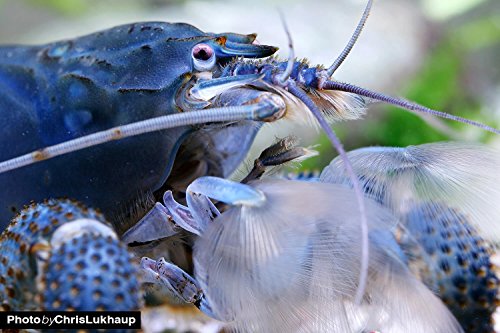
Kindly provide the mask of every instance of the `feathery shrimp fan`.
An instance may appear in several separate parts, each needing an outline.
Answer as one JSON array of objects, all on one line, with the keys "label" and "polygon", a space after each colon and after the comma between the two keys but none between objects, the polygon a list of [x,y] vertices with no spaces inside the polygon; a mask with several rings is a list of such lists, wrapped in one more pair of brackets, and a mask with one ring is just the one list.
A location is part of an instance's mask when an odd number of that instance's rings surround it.
[{"label": "feathery shrimp fan", "polygon": [[[500,152],[480,145],[459,143],[436,143],[404,148],[386,148],[378,147],[359,149],[349,153],[349,157],[367,195],[390,209],[402,222],[396,235],[411,271],[443,300],[467,332],[480,332],[493,331],[492,315],[496,311],[499,280],[491,259],[493,252],[492,245],[498,245],[499,237],[498,219],[500,215],[500,190],[498,186],[500,179]],[[325,182],[337,183],[350,185],[350,180],[343,172],[343,167],[339,159],[335,159],[323,172],[320,179]]]},{"label": "feathery shrimp fan", "polygon": [[409,272],[402,260],[399,248],[390,231],[398,223],[394,216],[374,200],[367,199],[367,213],[369,217],[370,243],[369,280],[362,304],[357,306],[354,301],[360,268],[361,252],[361,234],[359,230],[359,216],[354,192],[342,185],[266,179],[249,184],[265,195],[266,201],[260,206],[239,205],[232,207],[219,216],[196,242],[194,256],[196,276],[214,312],[220,317],[232,321],[232,328],[237,331],[304,332],[353,332],[365,329],[387,332],[417,331],[436,332],[461,332],[460,328],[449,311],[428,289]]},{"label": "feathery shrimp fan", "polygon": [[[357,149],[347,154],[367,196],[387,207],[399,218],[405,217],[417,206],[426,206],[433,211],[439,206],[456,209],[462,215],[466,217],[469,223],[480,230],[486,239],[495,243],[500,239],[500,229],[498,225],[500,214],[500,171],[500,152],[488,147],[469,143],[453,143],[435,143],[403,148],[374,147]],[[319,178],[323,182],[352,185],[344,170],[343,162],[337,157],[323,171]]]}]

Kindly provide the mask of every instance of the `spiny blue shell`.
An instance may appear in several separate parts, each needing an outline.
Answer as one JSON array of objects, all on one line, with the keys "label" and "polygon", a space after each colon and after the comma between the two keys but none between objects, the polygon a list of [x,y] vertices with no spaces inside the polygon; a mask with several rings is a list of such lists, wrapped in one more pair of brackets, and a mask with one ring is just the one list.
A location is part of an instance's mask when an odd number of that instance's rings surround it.
[{"label": "spiny blue shell", "polygon": [[[127,310],[137,309],[140,299],[139,289],[135,274],[135,268],[130,261],[130,257],[124,246],[117,241],[106,237],[84,234],[74,239],[69,239],[61,245],[58,251],[53,254],[48,246],[53,233],[65,223],[84,218],[100,221],[105,221],[100,213],[69,200],[49,200],[40,204],[32,204],[15,217],[0,237],[0,310],[36,310],[42,308],[64,310],[70,309],[93,310],[100,308],[110,309],[110,298],[118,309]],[[49,252],[49,257],[44,265],[37,265],[37,250],[42,248]],[[89,301],[88,295],[94,296],[98,289],[102,293],[98,301]],[[77,284],[79,293],[73,293],[71,281]],[[101,274],[100,286],[96,286],[97,281],[91,279]],[[102,274],[107,269],[107,275]],[[43,298],[44,304],[40,304]],[[42,271],[37,271],[41,267]]]},{"label": "spiny blue shell", "polygon": [[108,237],[85,234],[64,244],[52,254],[46,268],[45,283],[46,287],[43,296],[43,302],[42,307],[46,310],[58,311],[71,309],[79,311],[108,310],[115,311],[123,311],[138,310],[140,306],[137,273],[135,268],[130,262],[130,256],[126,249],[118,240]]},{"label": "spiny blue shell", "polygon": [[460,322],[466,332],[493,332],[492,314],[496,311],[499,281],[490,258],[491,252],[484,240],[479,236],[475,229],[468,224],[466,217],[453,209],[439,204],[425,204],[411,211],[407,217],[406,226],[409,232],[421,246],[425,253],[414,260],[422,260],[427,268],[421,271],[421,277],[428,287],[436,292]]},{"label": "spiny blue shell", "polygon": [[3,308],[15,310],[24,309],[33,309],[37,307],[33,300],[36,293],[35,279],[36,275],[36,266],[32,259],[33,246],[44,239],[48,240],[56,229],[65,223],[75,219],[86,218],[103,221],[102,215],[91,209],[86,208],[68,200],[57,201],[50,200],[38,205],[33,204],[26,208],[14,218],[8,227],[0,237],[0,298]]}]

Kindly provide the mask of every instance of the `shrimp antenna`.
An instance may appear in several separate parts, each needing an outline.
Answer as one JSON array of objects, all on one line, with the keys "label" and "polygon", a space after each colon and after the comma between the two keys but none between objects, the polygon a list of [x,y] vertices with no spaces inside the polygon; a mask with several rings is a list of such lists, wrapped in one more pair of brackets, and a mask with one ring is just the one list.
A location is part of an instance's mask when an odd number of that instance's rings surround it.
[{"label": "shrimp antenna", "polygon": [[367,282],[369,257],[368,219],[367,219],[363,191],[362,193],[361,186],[350,161],[339,139],[322,114],[320,110],[307,94],[305,91],[298,87],[294,80],[287,80],[293,68],[293,41],[284,21],[284,17],[282,16],[283,23],[287,34],[290,53],[286,70],[278,79],[278,81],[284,80],[280,83],[287,88],[289,92],[302,101],[315,117],[326,134],[333,146],[338,152],[344,164],[347,174],[352,182],[358,204],[360,215],[360,221],[362,237],[362,247],[359,279],[355,297],[355,304],[360,304],[365,292]]},{"label": "shrimp antenna", "polygon": [[266,109],[262,110],[258,105],[252,106],[229,106],[218,108],[206,109],[162,116],[116,127],[84,136],[37,150],[6,161],[0,162],[0,174],[29,165],[59,156],[112,141],[165,129],[189,125],[200,124],[215,122],[222,122],[248,120],[265,120],[269,115]]},{"label": "shrimp antenna", "polygon": [[354,46],[364,27],[368,18],[374,0],[369,0],[366,6],[363,14],[355,30],[348,43],[344,49],[334,62],[328,69],[326,73],[327,73],[327,77],[331,77],[334,72],[338,69],[345,60]]},{"label": "shrimp antenna", "polygon": [[293,44],[293,42],[283,13],[281,10],[279,12],[282,23],[287,36],[288,41],[289,53],[288,59],[287,66],[285,70],[282,74],[282,75],[277,78],[279,84],[284,85],[285,85],[293,70],[295,54]]},{"label": "shrimp antenna", "polygon": [[431,109],[421,105],[402,98],[398,98],[390,96],[347,83],[344,83],[336,81],[325,81],[320,88],[327,90],[333,90],[342,91],[370,98],[371,99],[383,102],[400,107],[404,109],[419,113],[427,114],[459,122],[477,127],[496,134],[500,134],[500,130],[494,128],[485,124],[443,112]]},{"label": "shrimp antenna", "polygon": [[365,291],[367,281],[369,253],[368,225],[364,199],[364,195],[361,189],[361,186],[350,161],[339,139],[333,130],[326,121],[317,105],[307,95],[305,91],[300,88],[291,80],[288,85],[289,92],[298,98],[306,105],[316,118],[332,144],[338,152],[344,164],[347,174],[352,182],[358,204],[360,215],[360,219],[362,238],[362,253],[360,274],[355,299],[355,303],[360,304]]}]

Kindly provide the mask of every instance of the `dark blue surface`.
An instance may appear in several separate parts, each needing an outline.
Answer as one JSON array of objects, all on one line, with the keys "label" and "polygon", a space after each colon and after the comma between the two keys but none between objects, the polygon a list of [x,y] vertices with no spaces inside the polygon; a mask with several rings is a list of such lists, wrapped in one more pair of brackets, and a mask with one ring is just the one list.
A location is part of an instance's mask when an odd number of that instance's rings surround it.
[{"label": "dark blue surface", "polygon": [[490,260],[492,251],[469,223],[466,216],[451,208],[441,204],[429,203],[417,207],[408,214],[406,224],[409,234],[413,236],[422,249],[420,253],[413,251],[411,260],[422,260],[427,269],[420,272],[422,279],[430,289],[435,291],[459,321],[466,332],[494,332],[492,316],[496,309],[496,301],[499,282],[493,265]]},{"label": "dark blue surface", "polygon": [[118,240],[89,234],[84,234],[62,245],[60,249],[52,254],[47,264],[48,268],[45,277],[47,287],[44,291],[42,309],[50,311],[66,311],[70,309],[77,311],[93,311],[97,310],[110,311],[124,311],[139,310],[141,305],[137,270],[131,262],[131,257],[124,246]]},{"label": "dark blue surface", "polygon": [[103,221],[102,215],[75,202],[68,200],[50,200],[43,203],[27,207],[18,215],[0,237],[0,309],[9,310],[37,310],[40,305],[34,298],[37,293],[36,277],[38,273],[33,251],[33,247],[45,240],[49,242],[56,229],[66,223],[74,220],[83,218]]},{"label": "dark blue surface", "polygon": [[[0,134],[0,162],[51,145],[116,126],[180,111],[175,104],[175,96],[186,74],[193,72],[191,50],[194,45],[201,42],[211,43],[217,51],[224,49],[225,56],[231,56],[232,51],[217,43],[228,41],[235,52],[243,50],[253,57],[271,55],[275,48],[250,44],[254,37],[234,34],[230,34],[221,39],[187,24],[153,22],[125,25],[78,38],[40,46],[0,46],[0,116],[3,124]],[[13,213],[32,200],[37,202],[44,199],[64,196],[78,199],[93,207],[100,207],[108,217],[126,210],[131,201],[145,192],[157,190],[168,177],[179,145],[194,128],[182,127],[108,143],[0,175],[0,230],[7,224]],[[247,42],[238,51],[236,42]]]}]

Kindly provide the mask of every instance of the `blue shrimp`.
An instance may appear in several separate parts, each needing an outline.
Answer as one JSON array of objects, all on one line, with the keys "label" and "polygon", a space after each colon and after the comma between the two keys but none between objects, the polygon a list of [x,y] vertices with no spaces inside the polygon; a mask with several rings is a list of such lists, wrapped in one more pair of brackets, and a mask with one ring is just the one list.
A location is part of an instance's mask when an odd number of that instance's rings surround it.
[{"label": "blue shrimp", "polygon": [[[225,45],[236,46],[239,54],[256,57],[268,55],[276,50],[271,47],[259,47],[253,44],[253,37],[229,34],[223,38],[209,34],[199,39],[200,32],[192,33],[192,29],[176,41],[183,47],[183,62],[191,71],[196,70],[198,74],[185,81],[177,77],[182,84],[169,85],[169,100],[186,112],[154,118],[108,129],[34,151],[0,164],[0,171],[28,172],[21,167],[37,162],[50,160],[54,157],[91,147],[84,151],[98,150],[113,145],[121,148],[121,144],[109,142],[123,138],[126,142],[139,142],[128,137],[147,134],[149,137],[162,134],[148,134],[172,128],[176,131],[190,125],[203,124],[210,122],[239,122],[244,128],[229,127],[229,132],[223,130],[208,134],[222,149],[214,149],[223,156],[232,156],[224,159],[222,164],[231,165],[232,171],[247,151],[262,121],[273,121],[283,118],[294,118],[297,109],[312,111],[300,113],[300,121],[308,120],[317,121],[341,156],[352,180],[360,212],[360,223],[363,236],[363,266],[357,298],[359,303],[367,277],[368,252],[368,222],[360,186],[342,145],[325,118],[333,120],[359,118],[367,99],[382,101],[413,111],[460,121],[498,134],[500,131],[486,125],[431,109],[405,100],[388,96],[346,83],[334,81],[331,77],[344,61],[354,45],[368,17],[372,4],[369,0],[356,30],[345,49],[329,68],[310,67],[303,62],[295,61],[292,42],[290,38],[290,53],[288,61],[281,62],[272,58],[255,62],[238,59],[230,61],[238,52],[223,49]],[[171,169],[167,167],[176,156],[164,152],[154,156],[163,156],[163,163],[154,163],[155,168],[161,167],[159,173],[150,168],[140,174],[140,183],[127,184],[123,179],[135,179],[136,173],[141,168],[123,169],[134,171],[120,178],[121,182],[111,184],[108,177],[102,178],[99,173],[78,175],[78,179],[86,179],[75,191],[80,192],[89,184],[99,184],[101,178],[105,184],[86,193],[86,198],[97,199],[106,211],[116,211],[117,206],[123,211],[122,194],[129,193],[127,203],[139,193],[156,191],[158,200]],[[98,160],[108,165],[121,161],[127,166],[138,162],[142,168],[144,160],[140,157],[150,149],[144,149],[141,143],[133,162],[119,159],[127,155],[121,149],[117,158],[111,158],[106,150]],[[36,177],[38,182],[46,182],[38,186],[48,190],[52,194],[59,183],[61,193],[68,185],[72,188],[74,181],[52,183],[50,175],[54,173],[45,169],[43,176],[38,173]],[[229,133],[236,133],[235,138],[242,138],[236,142],[220,143]],[[101,189],[110,187],[121,194],[111,198]],[[175,153],[179,150],[172,145],[156,145],[156,140],[146,146],[169,146],[168,153]],[[174,135],[176,145],[181,143],[183,135]],[[97,158],[93,155],[85,159],[94,165]],[[125,88],[128,92],[129,76],[125,74]],[[95,166],[84,166],[83,171],[95,170]],[[199,176],[210,174],[205,167]],[[123,28],[116,28],[120,36],[124,35]],[[154,182],[144,182],[142,176],[151,181],[153,173]],[[134,76],[133,83],[137,83],[140,76]],[[199,131],[194,137],[199,138],[204,137]],[[168,38],[164,56],[168,54]],[[217,175],[228,176],[224,170]],[[63,170],[64,165],[51,170]],[[6,201],[10,200],[15,195],[9,195]],[[187,141],[188,146],[197,144]],[[247,120],[258,122],[257,126]],[[60,162],[66,158],[54,159]],[[25,192],[19,198],[26,198]],[[91,56],[91,64],[96,63]]]},{"label": "blue shrimp", "polygon": [[[354,34],[343,52],[330,68],[314,67],[293,58],[293,49],[287,62],[272,58],[254,61],[242,58],[261,58],[274,54],[276,47],[254,44],[255,35],[205,33],[187,24],[148,23],[121,26],[76,39],[36,47],[8,46],[0,49],[1,72],[5,88],[2,97],[2,110],[18,110],[14,113],[6,111],[6,120],[14,125],[0,138],[3,142],[16,142],[1,151],[0,182],[7,190],[2,195],[2,209],[4,218],[30,200],[38,201],[47,197],[68,196],[75,197],[111,216],[142,194],[172,187],[171,182],[187,183],[199,176],[207,175],[228,177],[242,161],[263,121],[276,121],[284,119],[305,123],[318,121],[340,151],[348,167],[343,149],[325,119],[332,121],[360,118],[363,114],[365,106],[372,100],[384,101],[410,110],[464,122],[500,134],[497,129],[469,120],[427,108],[405,100],[388,96],[346,83],[335,81],[330,78],[343,62],[353,47],[366,21],[372,4],[370,0]],[[195,161],[183,159],[190,155],[202,156],[203,165],[194,162],[191,178],[185,181],[171,174],[176,156],[181,169]],[[80,150],[78,159],[67,156],[55,157]],[[186,154],[178,153],[184,144]],[[206,125],[221,121],[221,126]]]},{"label": "blue shrimp", "polygon": [[[349,331],[363,328],[393,330],[401,328],[427,327],[424,320],[431,320],[431,329],[436,332],[460,332],[458,323],[443,305],[405,266],[404,241],[389,232],[405,215],[381,198],[365,196],[367,186],[331,129],[327,121],[359,118],[370,100],[384,101],[410,110],[464,122],[497,133],[495,128],[331,79],[354,45],[368,16],[372,1],[368,1],[363,17],[345,50],[329,68],[312,67],[293,58],[293,46],[288,61],[280,61],[272,57],[258,62],[235,57],[264,57],[276,52],[274,47],[255,45],[253,35],[204,33],[191,26],[159,23],[124,26],[78,39],[39,47],[9,47],[4,49],[2,78],[13,94],[2,98],[5,109],[21,110],[24,120],[6,118],[17,125],[1,142],[7,142],[22,132],[26,137],[37,132],[40,140],[23,140],[2,158],[11,160],[0,163],[0,181],[7,190],[2,196],[3,214],[29,200],[64,195],[74,196],[112,216],[144,192],[154,192],[157,199],[176,181],[187,194],[187,208],[177,203],[168,191],[147,215],[123,237],[130,241],[149,241],[178,233],[181,228],[195,235],[195,279],[165,260],[142,259],[146,282],[159,281],[180,298],[192,303],[213,317],[234,322],[235,327],[251,330],[258,328]],[[264,180],[238,184],[220,178],[200,177],[207,175],[227,177],[243,159],[263,121],[277,121],[289,119],[320,124],[341,155],[342,167],[347,169],[341,184],[310,184]],[[174,161],[184,168],[200,152],[208,154],[202,166],[196,164],[191,175],[174,173]],[[235,206],[221,214],[207,197]],[[265,312],[268,303],[281,315],[279,320]],[[362,233],[357,233],[353,222],[347,223],[343,221],[362,221]],[[55,82],[60,89],[53,97],[48,82]],[[243,256],[236,259],[230,251],[239,251]],[[398,293],[407,286],[410,290],[403,296]],[[72,158],[76,150],[81,150],[78,159]],[[267,219],[277,226],[262,224]],[[112,72],[109,66],[121,68]],[[131,43],[130,35],[138,34]],[[253,275],[241,276],[249,270]]]},{"label": "blue shrimp", "polygon": [[[205,33],[190,25],[150,22],[125,25],[78,38],[39,46],[0,46],[0,108],[5,129],[0,134],[0,160],[10,159],[23,153],[84,136],[88,134],[121,125],[164,115],[179,113],[206,106],[206,104],[188,105],[180,97],[183,87],[198,71],[216,70],[235,56],[258,57],[269,56],[277,50],[273,47],[253,44],[256,35],[220,34]],[[233,135],[250,145],[256,132],[252,127],[248,132],[243,125],[214,129],[205,129],[187,124],[169,130],[142,136],[140,140],[128,139],[85,150],[82,154],[65,156],[34,166],[0,175],[0,186],[4,189],[0,197],[0,228],[4,227],[14,213],[32,200],[39,202],[47,198],[64,197],[77,198],[92,207],[98,207],[110,218],[131,204],[134,199],[146,192],[155,191],[166,182],[181,144],[185,141],[206,155],[206,161],[213,162],[208,173],[224,177],[231,173],[248,148],[228,151],[216,134],[221,131],[220,136]],[[210,151],[203,147],[211,137],[214,142]]]}]

